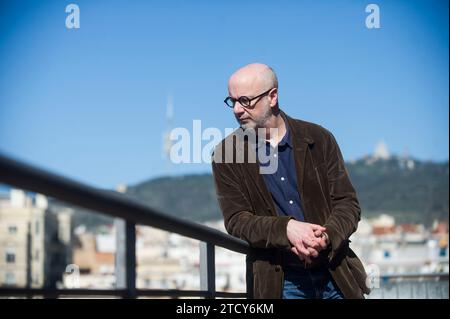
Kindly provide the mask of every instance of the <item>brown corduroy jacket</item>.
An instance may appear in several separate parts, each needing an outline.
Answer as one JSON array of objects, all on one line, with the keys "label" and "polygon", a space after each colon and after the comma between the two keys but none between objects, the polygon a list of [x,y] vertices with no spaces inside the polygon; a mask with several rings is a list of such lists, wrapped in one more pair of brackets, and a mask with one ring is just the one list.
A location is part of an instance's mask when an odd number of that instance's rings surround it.
[{"label": "brown corduroy jacket", "polygon": [[[338,145],[334,137],[329,131],[318,125],[289,117],[280,112],[289,128],[294,148],[294,157],[296,170],[298,190],[306,222],[322,225],[326,228],[330,243],[329,249],[322,251],[317,259],[324,261],[337,285],[346,298],[362,298],[371,291],[366,287],[366,273],[361,262],[349,246],[349,237],[356,231],[360,216],[360,208],[354,188],[351,183]],[[246,136],[241,134],[243,129],[238,129],[223,140],[215,149],[212,162],[213,173],[218,201],[224,217],[225,227],[230,234],[246,241],[255,249],[247,258],[247,288],[253,298],[281,298],[284,279],[282,264],[283,251],[290,251],[292,246],[287,237],[287,223],[292,217],[278,216],[270,193],[260,172],[258,162],[246,156],[243,162],[236,159],[238,151],[255,156]],[[233,152],[225,151],[225,144],[232,145]]]}]

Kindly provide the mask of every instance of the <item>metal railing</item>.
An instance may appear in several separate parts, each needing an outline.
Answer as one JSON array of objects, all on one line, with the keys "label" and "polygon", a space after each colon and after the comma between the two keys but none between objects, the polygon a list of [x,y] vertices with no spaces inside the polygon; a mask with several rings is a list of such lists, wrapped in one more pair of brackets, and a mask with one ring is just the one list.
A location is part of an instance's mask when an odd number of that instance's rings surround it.
[{"label": "metal railing", "polygon": [[[12,288],[0,287],[0,295],[7,296],[41,296],[46,297],[73,296],[114,296],[132,298],[143,296],[182,297],[199,297],[212,298],[221,297],[246,298],[250,296],[248,287],[246,293],[218,292],[215,286],[215,245],[243,254],[248,254],[251,249],[248,243],[212,228],[190,221],[163,214],[135,200],[129,198],[122,194],[98,189],[62,176],[40,169],[31,166],[0,154],[0,182],[23,189],[46,195],[87,209],[125,220],[125,265],[124,270],[125,284],[123,289],[46,289]],[[154,227],[200,241],[200,290],[182,290],[136,289],[136,239],[135,228],[136,224]]]},{"label": "metal railing", "polygon": [[370,299],[449,299],[449,273],[423,274],[413,273],[411,274],[405,274],[381,275],[380,277],[379,286],[372,288],[371,294],[367,297]]},{"label": "metal railing", "polygon": [[[214,298],[219,297],[248,298],[250,295],[249,286],[246,293],[217,292],[215,285],[215,246],[220,246],[239,253],[248,254],[251,249],[248,243],[209,227],[161,213],[122,194],[98,189],[72,180],[56,174],[33,167],[0,154],[0,182],[23,189],[39,193],[91,210],[125,220],[125,250],[123,255],[124,261],[124,286],[117,289],[47,289],[0,287],[0,296],[22,296],[26,297],[41,296],[47,298],[55,298],[63,296],[106,296],[130,298],[145,297],[195,297]],[[135,228],[137,224],[154,227],[200,241],[200,290],[154,289],[136,289],[136,237]],[[448,298],[448,273],[446,274],[424,274],[384,275],[380,277],[380,287],[372,289],[372,293],[367,297],[371,299],[382,298]]]}]

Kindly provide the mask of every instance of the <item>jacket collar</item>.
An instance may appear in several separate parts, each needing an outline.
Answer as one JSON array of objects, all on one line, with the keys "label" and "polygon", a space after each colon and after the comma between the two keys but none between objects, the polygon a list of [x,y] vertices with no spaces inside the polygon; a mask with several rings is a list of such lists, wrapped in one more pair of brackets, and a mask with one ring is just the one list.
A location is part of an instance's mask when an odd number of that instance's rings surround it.
[{"label": "jacket collar", "polygon": [[314,144],[314,140],[310,135],[306,127],[303,122],[303,121],[296,120],[290,117],[285,113],[281,110],[280,109],[280,114],[284,120],[287,125],[289,130],[291,133],[291,139],[295,145],[295,141],[299,141],[303,143],[305,143],[309,145],[313,145]]}]

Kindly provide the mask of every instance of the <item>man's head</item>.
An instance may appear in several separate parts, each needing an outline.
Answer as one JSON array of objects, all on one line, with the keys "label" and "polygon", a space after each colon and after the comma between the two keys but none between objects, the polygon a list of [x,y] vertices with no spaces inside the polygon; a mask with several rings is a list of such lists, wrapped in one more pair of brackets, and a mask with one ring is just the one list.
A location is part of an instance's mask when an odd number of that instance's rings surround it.
[{"label": "man's head", "polygon": [[[278,113],[278,81],[275,73],[271,68],[266,65],[257,63],[253,63],[245,66],[237,70],[229,79],[228,86],[229,96],[236,100],[233,110],[236,118],[238,122],[243,129],[254,129],[266,127],[266,125],[271,116]],[[248,97],[251,101],[249,106],[242,105],[238,100],[242,97]]]}]

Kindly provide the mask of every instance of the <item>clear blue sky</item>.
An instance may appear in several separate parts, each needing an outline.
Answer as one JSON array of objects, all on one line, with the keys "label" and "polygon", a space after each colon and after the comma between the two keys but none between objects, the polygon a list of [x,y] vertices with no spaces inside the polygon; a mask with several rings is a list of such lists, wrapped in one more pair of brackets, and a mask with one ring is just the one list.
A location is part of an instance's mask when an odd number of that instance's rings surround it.
[{"label": "clear blue sky", "polygon": [[[166,174],[166,164],[162,156],[162,135],[165,128],[166,101],[169,92],[174,93],[174,126],[191,128],[193,119],[201,119],[204,127],[236,127],[234,117],[222,102],[227,93],[227,78],[237,68],[254,61],[267,63],[276,70],[279,78],[281,107],[291,116],[320,124],[334,133],[346,159],[356,159],[372,152],[377,142],[384,139],[392,153],[402,154],[407,148],[412,156],[425,160],[448,161],[449,101],[448,1],[377,1],[381,11],[381,29],[365,28],[366,6],[370,1],[199,1],[0,1],[0,152],[96,186],[111,188],[120,183],[130,184]],[[70,3],[78,3],[81,13],[81,29],[69,30],[65,28],[65,6]],[[210,172],[209,164],[184,164],[172,166],[172,174]]]}]

